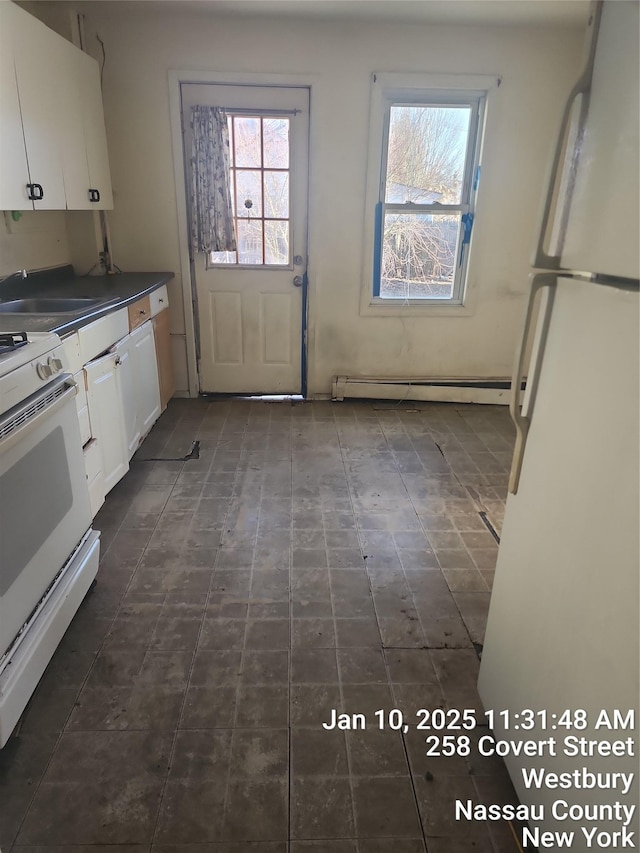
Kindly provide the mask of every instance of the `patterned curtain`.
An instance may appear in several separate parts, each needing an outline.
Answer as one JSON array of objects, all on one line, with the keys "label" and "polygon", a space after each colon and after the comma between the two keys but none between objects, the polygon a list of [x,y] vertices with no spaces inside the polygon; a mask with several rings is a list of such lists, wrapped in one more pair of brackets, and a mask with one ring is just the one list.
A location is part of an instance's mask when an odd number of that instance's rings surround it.
[{"label": "patterned curtain", "polygon": [[192,135],[191,170],[191,248],[194,253],[200,252],[235,251],[236,245],[229,184],[229,136],[226,115],[222,107],[192,106],[190,120]]}]

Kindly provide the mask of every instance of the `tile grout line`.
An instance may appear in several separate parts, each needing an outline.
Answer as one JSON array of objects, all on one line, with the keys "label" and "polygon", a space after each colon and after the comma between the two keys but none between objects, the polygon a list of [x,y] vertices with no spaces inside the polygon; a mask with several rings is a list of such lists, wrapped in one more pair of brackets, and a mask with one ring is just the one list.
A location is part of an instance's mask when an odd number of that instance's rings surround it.
[{"label": "tile grout line", "polygon": [[[407,741],[404,730],[402,730],[401,735],[405,759],[408,771],[409,779],[419,826],[425,851],[428,852],[424,823],[420,809],[417,792],[414,780],[413,770],[409,756]],[[422,619],[417,608],[413,591],[407,581],[402,559],[398,559],[402,568],[402,574],[404,578],[411,595],[415,610],[419,617],[425,642],[427,641],[426,633],[422,624]],[[395,694],[384,646],[382,653],[390,693],[395,706]],[[415,513],[415,507],[407,488],[403,477],[394,459],[395,464],[404,486],[411,505]],[[388,448],[391,450],[388,440],[385,436]],[[421,521],[416,513],[420,525]],[[431,658],[429,650],[427,650],[430,659]]]},{"label": "tile grout line", "polygon": [[[206,597],[197,638],[194,647],[185,685],[185,689],[169,753],[167,773],[161,789],[156,812],[156,816],[151,836],[150,847],[155,844],[169,777],[170,770],[174,759],[178,736],[181,730],[180,725],[182,721],[187,700],[188,691],[199,643],[207,613],[207,608],[210,598],[211,583],[215,573],[215,559],[211,574],[211,579]],[[218,436],[214,458],[220,442]],[[207,412],[202,415],[201,425]]]},{"label": "tile grout line", "polygon": [[[347,759],[348,778],[351,797],[351,814],[353,823],[354,841],[357,849],[359,849],[358,836],[358,827],[356,819],[354,780],[354,775],[352,771],[352,762],[351,747],[349,743],[349,738],[345,737],[345,748]],[[339,430],[336,424],[336,433],[338,446],[348,490],[351,509],[357,531],[358,529],[351,482],[345,459],[345,453]],[[342,709],[346,713],[342,674],[338,657],[338,650],[336,645],[335,651],[339,693]],[[330,591],[334,629],[334,643],[338,643],[338,637],[334,603],[333,587],[331,579],[331,570],[328,569]],[[371,581],[363,555],[363,570],[367,581],[369,594],[374,614],[376,614],[375,603],[371,587]],[[384,662],[384,655],[382,651],[382,636],[378,620],[376,615],[376,625],[380,642],[380,652]],[[360,551],[362,556],[362,546],[359,542]],[[323,517],[323,530],[324,528],[324,515]]]}]

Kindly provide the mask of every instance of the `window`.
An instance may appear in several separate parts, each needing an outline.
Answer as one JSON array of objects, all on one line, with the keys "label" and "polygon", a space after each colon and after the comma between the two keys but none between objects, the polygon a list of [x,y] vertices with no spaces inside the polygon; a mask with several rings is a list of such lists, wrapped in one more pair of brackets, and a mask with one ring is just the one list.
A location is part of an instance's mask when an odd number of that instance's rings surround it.
[{"label": "window", "polygon": [[289,179],[289,118],[246,114],[228,114],[230,145],[230,173],[231,195],[237,245],[237,252],[211,252],[210,263],[214,265],[271,266],[290,266]]},{"label": "window", "polygon": [[426,302],[462,304],[479,175],[479,140],[485,92],[428,90],[385,94],[383,101],[384,112],[381,175],[375,213],[373,257],[373,296],[376,301]]}]

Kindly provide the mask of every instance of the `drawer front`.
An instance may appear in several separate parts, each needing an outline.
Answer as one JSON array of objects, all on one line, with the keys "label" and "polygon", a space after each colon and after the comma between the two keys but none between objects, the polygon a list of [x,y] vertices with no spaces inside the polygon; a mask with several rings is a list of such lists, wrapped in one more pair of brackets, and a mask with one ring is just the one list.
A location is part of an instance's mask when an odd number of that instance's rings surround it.
[{"label": "drawer front", "polygon": [[133,330],[151,318],[151,308],[149,294],[134,303],[128,307],[129,331]]},{"label": "drawer front", "polygon": [[85,378],[84,371],[81,370],[74,375],[77,387],[77,393],[75,399],[76,406],[80,428],[81,440],[83,446],[91,439],[91,428],[88,407],[88,401],[85,383]]},{"label": "drawer front", "polygon": [[78,371],[82,369],[83,363],[81,357],[80,345],[78,333],[76,332],[65,337],[62,341],[63,348],[68,370],[75,375]]},{"label": "drawer front", "polygon": [[101,455],[99,445],[96,439],[92,439],[83,449],[86,476],[89,482],[93,481],[96,476],[101,472]]},{"label": "drawer front", "polygon": [[83,369],[81,369],[77,372],[75,372],[73,377],[77,388],[77,393],[75,398],[76,406],[78,413],[85,407],[88,405],[87,394],[85,380],[85,374]]},{"label": "drawer front", "polygon": [[89,500],[92,518],[96,516],[101,507],[104,503],[105,498],[104,483],[101,470],[92,480],[88,481]]},{"label": "drawer front", "polygon": [[78,335],[80,347],[81,364],[84,365],[91,361],[99,355],[107,350],[119,339],[126,336],[129,330],[127,310],[123,308],[96,320],[78,330]]},{"label": "drawer front", "polygon": [[81,440],[83,447],[91,438],[91,429],[88,406],[86,406],[78,412],[78,416],[80,428]]},{"label": "drawer front", "polygon": [[153,317],[169,306],[167,285],[163,285],[163,286],[154,291],[149,295],[151,312],[151,316]]}]

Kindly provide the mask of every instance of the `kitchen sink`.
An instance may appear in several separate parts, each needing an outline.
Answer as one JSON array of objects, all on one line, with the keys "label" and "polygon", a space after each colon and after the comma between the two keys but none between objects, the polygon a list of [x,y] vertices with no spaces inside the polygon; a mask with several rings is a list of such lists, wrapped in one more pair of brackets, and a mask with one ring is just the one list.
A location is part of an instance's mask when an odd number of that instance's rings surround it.
[{"label": "kitchen sink", "polygon": [[21,314],[60,314],[81,313],[95,307],[110,304],[118,301],[119,297],[111,298],[78,298],[34,297],[28,298],[11,300],[0,304],[0,313]]}]

